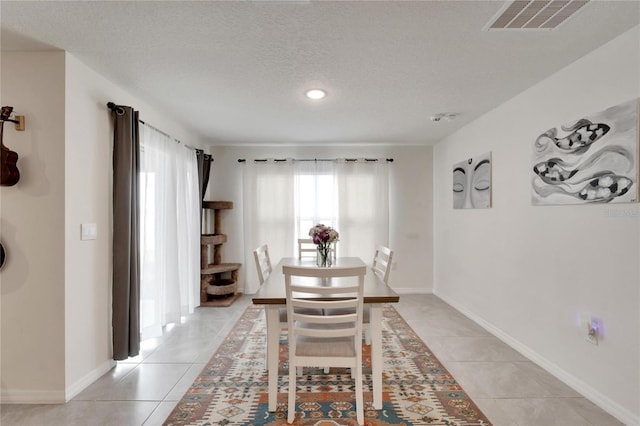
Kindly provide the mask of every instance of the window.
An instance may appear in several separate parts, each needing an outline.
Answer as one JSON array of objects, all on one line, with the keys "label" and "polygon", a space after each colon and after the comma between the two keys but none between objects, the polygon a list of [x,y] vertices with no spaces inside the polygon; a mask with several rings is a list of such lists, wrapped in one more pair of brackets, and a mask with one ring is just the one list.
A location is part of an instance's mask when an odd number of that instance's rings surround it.
[{"label": "window", "polygon": [[[288,160],[281,161],[244,162],[243,189],[243,217],[245,252],[245,265],[254,264],[252,250],[263,244],[268,244],[271,257],[277,259],[296,256],[298,238],[306,238],[311,227],[319,223],[334,227],[341,234],[337,252],[341,256],[356,256],[368,261],[373,255],[377,244],[389,246],[388,205],[389,166],[386,162],[358,161],[302,161]],[[245,292],[250,293],[258,289],[257,274],[249,272],[246,276]]]},{"label": "window", "polygon": [[308,171],[297,174],[295,181],[295,191],[294,200],[296,208],[295,216],[296,224],[296,238],[308,238],[309,229],[315,225],[321,223],[338,229],[338,190],[335,179],[333,174],[325,173],[314,174],[316,172]]},{"label": "window", "polygon": [[146,125],[142,125],[139,130],[143,152],[141,156],[141,169],[139,177],[141,285],[140,292],[140,318],[142,339],[160,335],[164,325],[180,322],[181,316],[192,313],[199,302],[200,210],[196,156],[195,151]]}]

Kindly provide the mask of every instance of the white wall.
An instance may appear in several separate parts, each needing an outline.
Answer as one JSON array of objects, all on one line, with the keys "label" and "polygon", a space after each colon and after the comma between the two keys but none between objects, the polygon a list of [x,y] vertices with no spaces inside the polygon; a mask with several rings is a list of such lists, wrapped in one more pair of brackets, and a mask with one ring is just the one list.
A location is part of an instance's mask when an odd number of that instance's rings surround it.
[{"label": "white wall", "polygon": [[1,362],[0,369],[2,401],[32,399],[36,401],[58,401],[64,398],[64,287],[65,283],[64,256],[65,137],[64,108],[64,53],[31,53],[1,53],[1,104],[13,106],[15,115],[25,115],[26,130],[18,132],[12,123],[5,123],[3,144],[19,154],[18,167],[21,177],[16,186],[0,187],[1,238],[8,252],[7,262],[0,273],[1,309]]},{"label": "white wall", "polygon": [[[532,145],[537,135],[552,127],[640,96],[640,31],[637,27],[513,99],[436,145],[434,149],[435,292],[617,417],[628,424],[640,425],[640,210],[638,204],[551,206],[531,206]],[[487,210],[452,210],[452,164],[489,151],[493,154],[493,207]],[[581,313],[596,315],[604,323],[604,333],[598,347],[586,342],[578,321]]]},{"label": "white wall", "polygon": [[[110,368],[113,364],[111,348],[111,252],[112,168],[113,128],[110,113],[106,107],[108,101],[132,106],[139,111],[141,119],[191,146],[204,146],[201,139],[145,102],[127,92],[86,66],[70,54],[66,54],[66,143],[65,147],[66,167],[65,185],[66,189],[65,214],[66,264],[66,360],[66,383],[67,399],[72,397]],[[97,223],[98,236],[96,240],[80,241],[80,227],[81,223]]]},{"label": "white wall", "polygon": [[[111,341],[111,172],[112,132],[111,115],[105,104],[109,101],[132,106],[140,111],[140,118],[192,146],[205,146],[204,141],[158,110],[122,89],[65,52],[12,53],[2,52],[2,105],[14,105],[16,113],[26,115],[26,132],[16,132],[8,125],[6,143],[20,154],[19,167],[23,177],[15,187],[1,187],[2,239],[10,251],[10,259],[0,274],[2,294],[1,374],[2,402],[63,402],[71,398],[112,366]],[[80,241],[80,223],[96,223],[98,232],[97,240]]]},{"label": "white wall", "polygon": [[[390,146],[363,146],[341,147],[333,146],[311,147],[278,146],[266,147],[244,146],[237,147],[225,146],[213,146],[208,150],[213,156],[210,184],[205,199],[234,201],[234,210],[222,212],[222,228],[229,238],[222,250],[223,261],[245,263],[245,254],[249,255],[255,247],[243,247],[242,204],[242,165],[237,162],[240,157],[249,160],[257,158],[334,158],[343,157],[394,158],[390,171],[390,246],[394,251],[394,266],[390,278],[390,285],[400,293],[431,292],[432,288],[432,158],[432,148],[413,146],[394,147]],[[239,287],[244,290],[245,274],[256,274],[254,263],[244,264],[239,273]]]}]

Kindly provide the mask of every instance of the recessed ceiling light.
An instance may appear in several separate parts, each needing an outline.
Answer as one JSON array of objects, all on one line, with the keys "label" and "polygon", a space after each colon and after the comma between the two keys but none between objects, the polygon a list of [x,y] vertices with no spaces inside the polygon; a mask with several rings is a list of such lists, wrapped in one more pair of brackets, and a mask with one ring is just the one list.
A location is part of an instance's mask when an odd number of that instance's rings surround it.
[{"label": "recessed ceiling light", "polygon": [[308,90],[305,94],[308,98],[314,100],[318,100],[323,99],[326,95],[327,94],[324,90],[318,89],[310,89],[312,90]]}]

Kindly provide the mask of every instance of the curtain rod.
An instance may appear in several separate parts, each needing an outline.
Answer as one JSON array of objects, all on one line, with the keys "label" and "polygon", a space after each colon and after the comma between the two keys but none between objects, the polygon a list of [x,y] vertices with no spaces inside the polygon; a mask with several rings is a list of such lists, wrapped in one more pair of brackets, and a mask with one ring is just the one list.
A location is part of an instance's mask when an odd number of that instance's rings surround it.
[{"label": "curtain rod", "polygon": [[107,105],[107,106],[111,111],[115,112],[120,115],[123,115],[125,111],[122,107],[112,102],[108,102]]},{"label": "curtain rod", "polygon": [[197,150],[196,148],[186,144],[182,142],[178,139],[166,133],[154,126],[149,124],[142,120],[138,119],[139,123],[140,123],[167,137],[168,138],[179,144],[181,144],[188,148],[194,150],[198,151]]},{"label": "curtain rod", "polygon": [[173,140],[178,143],[182,143],[181,141],[174,137],[166,133],[154,126],[149,124],[144,121],[139,119],[139,123],[143,124],[157,132]]},{"label": "curtain rod", "polygon": [[[292,159],[293,161],[302,162],[308,162],[312,161],[317,162],[334,162],[339,159]],[[378,162],[380,159],[364,158],[364,162]],[[349,162],[356,162],[360,159],[356,158],[345,158],[344,161]],[[254,159],[253,162],[267,162],[269,159]],[[273,159],[274,162],[285,162],[289,159]],[[395,160],[392,158],[388,158],[384,160],[389,163],[393,162]],[[238,163],[244,163],[248,160],[244,159],[237,159]]]},{"label": "curtain rod", "polygon": [[[138,122],[143,124],[163,135],[167,137],[180,144],[182,144],[186,147],[197,151],[198,149],[186,144],[182,142],[178,139],[166,133],[154,126],[145,122],[145,121],[138,119]],[[124,115],[125,111],[123,107],[112,102],[107,102],[107,106],[111,111],[115,112],[119,115]]]},{"label": "curtain rod", "polygon": [[144,121],[139,119],[138,121],[142,124],[171,139],[175,142],[179,144],[181,144],[190,149],[198,151],[198,149],[182,142],[178,139],[166,133],[152,125],[149,124]]},{"label": "curtain rod", "polygon": [[214,160],[214,159],[211,154],[206,154],[203,150],[199,149],[195,149],[197,157],[198,156],[203,155],[203,157],[204,161],[213,162]]}]

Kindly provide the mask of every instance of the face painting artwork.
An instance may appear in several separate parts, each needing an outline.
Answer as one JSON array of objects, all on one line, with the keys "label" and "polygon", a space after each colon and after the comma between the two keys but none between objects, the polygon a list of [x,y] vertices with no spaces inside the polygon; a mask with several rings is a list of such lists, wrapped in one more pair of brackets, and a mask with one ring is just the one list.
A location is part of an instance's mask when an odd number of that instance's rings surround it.
[{"label": "face painting artwork", "polygon": [[487,153],[464,161],[453,165],[453,205],[454,209],[482,209],[491,207],[491,153]]}]

